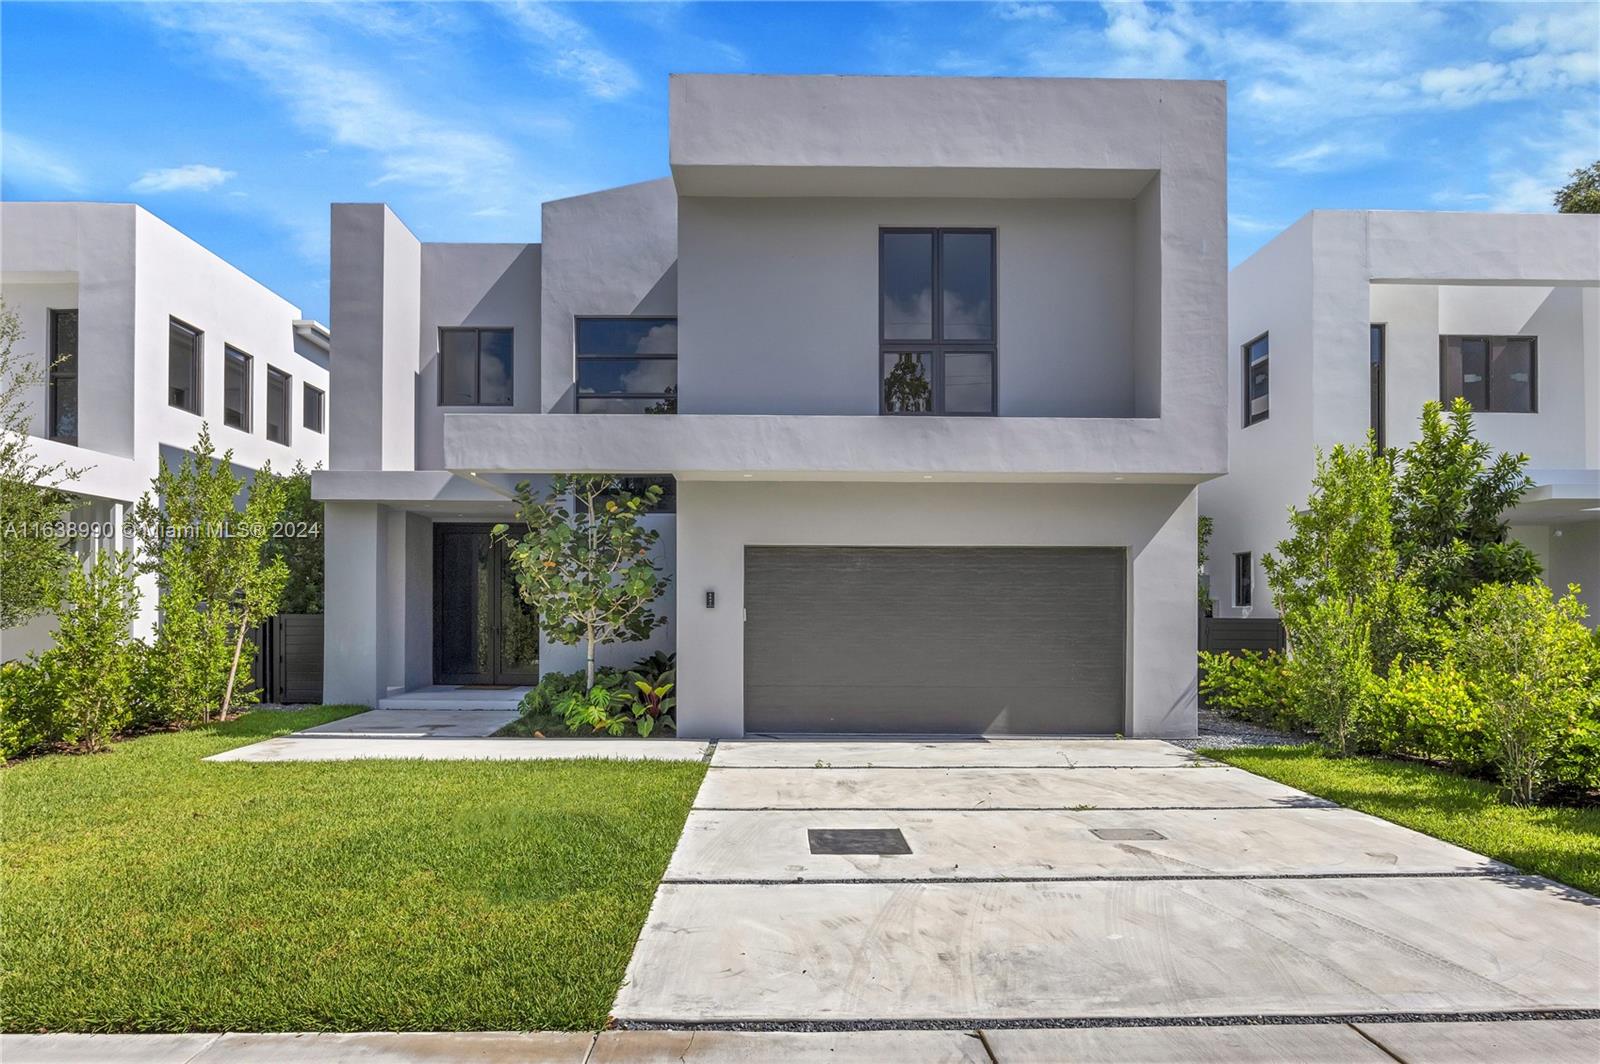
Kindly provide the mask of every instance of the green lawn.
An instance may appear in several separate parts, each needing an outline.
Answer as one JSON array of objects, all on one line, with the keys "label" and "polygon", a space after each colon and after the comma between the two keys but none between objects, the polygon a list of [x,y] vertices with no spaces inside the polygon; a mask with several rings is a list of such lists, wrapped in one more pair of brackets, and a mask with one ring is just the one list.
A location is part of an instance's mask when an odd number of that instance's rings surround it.
[{"label": "green lawn", "polygon": [[217,728],[137,738],[98,756],[46,756],[0,772],[0,1026],[9,1031],[595,1029],[603,1024],[653,895],[705,769],[699,762],[391,762],[206,764],[205,755],[345,715],[351,708],[324,707],[298,712],[258,712]]},{"label": "green lawn", "polygon": [[1332,758],[1304,746],[1201,750],[1205,755],[1353,808],[1387,819],[1507,863],[1600,895],[1600,807],[1516,807],[1496,800],[1497,786],[1423,765],[1371,757]]}]

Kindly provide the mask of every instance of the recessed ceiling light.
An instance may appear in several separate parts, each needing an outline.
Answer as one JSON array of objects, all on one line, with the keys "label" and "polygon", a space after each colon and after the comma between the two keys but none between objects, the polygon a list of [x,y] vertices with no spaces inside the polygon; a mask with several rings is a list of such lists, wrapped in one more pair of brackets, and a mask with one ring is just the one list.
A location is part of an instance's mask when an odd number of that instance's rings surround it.
[{"label": "recessed ceiling light", "polygon": [[748,479],[753,478],[754,475],[750,473],[742,474],[743,478]]},{"label": "recessed ceiling light", "polygon": [[929,474],[924,474],[922,478],[926,480],[930,480],[933,479],[933,475]]},{"label": "recessed ceiling light", "polygon": [[1123,476],[1114,476],[1112,480],[1119,482],[1126,480]]}]

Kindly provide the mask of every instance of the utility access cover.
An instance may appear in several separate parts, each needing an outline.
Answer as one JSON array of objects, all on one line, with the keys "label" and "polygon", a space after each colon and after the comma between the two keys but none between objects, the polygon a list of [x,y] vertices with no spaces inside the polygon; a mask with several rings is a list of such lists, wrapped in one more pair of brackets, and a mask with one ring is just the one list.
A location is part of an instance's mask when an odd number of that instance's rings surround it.
[{"label": "utility access cover", "polygon": [[900,829],[808,829],[810,852],[815,855],[904,855],[912,852]]},{"label": "utility access cover", "polygon": [[1162,840],[1166,838],[1162,833],[1151,829],[1135,828],[1103,828],[1101,829],[1091,829],[1092,833],[1102,840],[1109,841],[1149,841]]}]

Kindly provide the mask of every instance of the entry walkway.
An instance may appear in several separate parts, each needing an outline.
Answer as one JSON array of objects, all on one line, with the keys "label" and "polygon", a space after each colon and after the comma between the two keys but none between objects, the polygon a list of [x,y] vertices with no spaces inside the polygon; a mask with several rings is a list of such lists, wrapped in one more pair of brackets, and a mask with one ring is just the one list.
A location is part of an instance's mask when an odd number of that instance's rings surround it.
[{"label": "entry walkway", "polygon": [[[1600,1014],[1600,900],[1512,869],[1460,848],[1154,740],[1002,741],[981,742],[723,742],[717,752],[657,896],[613,1009],[624,1028],[700,1026],[781,1030],[801,1026],[1002,1028],[991,1043],[999,1058],[1074,1059],[1126,1047],[1119,1059],[1164,1059],[1138,1050],[1210,1035],[1043,1033],[1008,1028],[1155,1024],[1317,1020],[1311,1039],[1362,1037],[1337,1021],[1431,1018],[1469,1020],[1537,1012],[1574,1018]],[[1279,1059],[1329,1059],[1292,1055],[1279,1029],[1237,1038],[1275,1045]],[[1561,1030],[1522,1022],[1504,1036],[1561,1039]]]}]

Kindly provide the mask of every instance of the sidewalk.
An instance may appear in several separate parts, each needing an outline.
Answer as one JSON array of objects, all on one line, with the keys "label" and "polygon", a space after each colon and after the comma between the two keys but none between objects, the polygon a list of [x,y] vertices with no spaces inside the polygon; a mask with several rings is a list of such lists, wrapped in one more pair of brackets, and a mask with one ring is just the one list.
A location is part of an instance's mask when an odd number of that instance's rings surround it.
[{"label": "sidewalk", "polygon": [[1167,1061],[1227,1061],[1242,1064],[1472,1064],[1592,1064],[1600,1037],[1600,1020],[1509,1019],[1497,1022],[1414,1022],[1102,1027],[1044,1029],[797,1032],[621,1030],[598,1034],[555,1032],[292,1034],[0,1035],[0,1058],[8,1064],[254,1064],[291,1061],[301,1064],[501,1064],[763,1064],[770,1061],[841,1064],[1056,1064],[1060,1062],[1144,1064]]}]

